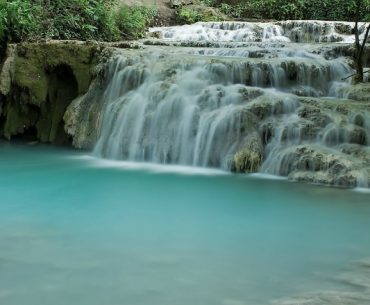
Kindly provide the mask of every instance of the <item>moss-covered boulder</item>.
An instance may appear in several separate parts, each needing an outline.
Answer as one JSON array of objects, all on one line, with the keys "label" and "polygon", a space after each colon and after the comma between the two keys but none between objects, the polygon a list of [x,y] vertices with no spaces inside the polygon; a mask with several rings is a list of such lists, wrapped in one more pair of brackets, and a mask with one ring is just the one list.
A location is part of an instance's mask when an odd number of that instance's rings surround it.
[{"label": "moss-covered boulder", "polygon": [[257,132],[253,132],[247,139],[243,147],[234,155],[231,169],[235,172],[240,173],[253,173],[257,172],[262,164],[263,158],[263,148],[261,138]]}]

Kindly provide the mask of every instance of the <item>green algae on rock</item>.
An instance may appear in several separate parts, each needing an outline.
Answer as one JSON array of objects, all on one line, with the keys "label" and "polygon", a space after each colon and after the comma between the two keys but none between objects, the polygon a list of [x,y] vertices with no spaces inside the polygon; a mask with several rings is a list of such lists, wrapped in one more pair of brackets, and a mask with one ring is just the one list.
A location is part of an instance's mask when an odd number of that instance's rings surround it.
[{"label": "green algae on rock", "polygon": [[98,56],[101,50],[99,45],[92,43],[66,42],[50,42],[46,43],[24,43],[16,45],[8,45],[8,56],[2,68],[0,91],[3,96],[2,129],[3,136],[9,139],[20,134],[28,134],[38,141],[64,144],[70,140],[64,130],[63,116],[68,105],[78,96],[83,94],[87,91],[94,76],[96,66],[98,62]]}]

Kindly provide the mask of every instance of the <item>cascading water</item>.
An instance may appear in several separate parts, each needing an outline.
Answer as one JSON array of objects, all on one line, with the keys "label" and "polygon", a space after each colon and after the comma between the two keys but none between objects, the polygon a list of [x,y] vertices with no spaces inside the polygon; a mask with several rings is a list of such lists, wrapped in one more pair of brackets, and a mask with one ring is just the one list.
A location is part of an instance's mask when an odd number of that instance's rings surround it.
[{"label": "cascading water", "polygon": [[[344,100],[346,90],[350,87],[350,78],[342,80],[353,73],[348,58],[333,50],[338,45],[316,44],[312,42],[335,41],[349,42],[353,38],[350,34],[351,23],[309,22],[291,21],[275,23],[201,23],[183,27],[153,28],[150,32],[161,38],[143,42],[159,46],[147,46],[142,50],[118,52],[107,64],[105,76],[105,88],[98,88],[102,117],[97,126],[99,136],[94,150],[95,154],[106,158],[174,164],[215,167],[240,172],[254,172],[259,171],[270,174],[288,176],[292,179],[335,185],[368,187],[370,167],[368,154],[370,139],[370,111],[362,104]],[[290,42],[308,42],[312,44],[299,44]],[[87,103],[85,97],[79,104]],[[194,41],[201,43],[195,48]]]},{"label": "cascading water", "polygon": [[[298,42],[302,43],[329,42],[341,42],[350,43],[354,42],[354,37],[352,34],[354,24],[350,22],[312,21],[301,21],[292,21],[282,21],[271,23],[253,22],[202,22],[192,25],[169,27],[159,27],[150,29],[150,33],[155,33],[167,41],[185,41],[246,42]],[[363,37],[366,27],[364,23],[360,23],[359,30],[361,38]]]}]

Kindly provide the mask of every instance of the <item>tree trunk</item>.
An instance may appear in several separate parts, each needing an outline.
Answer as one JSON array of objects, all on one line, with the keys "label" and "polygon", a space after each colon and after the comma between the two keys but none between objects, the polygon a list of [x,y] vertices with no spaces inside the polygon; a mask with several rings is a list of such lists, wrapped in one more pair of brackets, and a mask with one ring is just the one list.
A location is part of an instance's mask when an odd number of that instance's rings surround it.
[{"label": "tree trunk", "polygon": [[355,47],[354,58],[354,62],[356,73],[353,79],[353,82],[356,83],[363,82],[363,69],[362,58],[360,50],[361,49],[360,42],[358,25],[360,12],[361,0],[356,0],[356,4],[355,25],[354,31],[355,39]]},{"label": "tree trunk", "polygon": [[364,77],[363,76],[364,72],[362,58],[357,58],[357,54],[356,56],[355,65],[356,74],[354,75],[353,82],[354,83],[356,84],[364,81]]},{"label": "tree trunk", "polygon": [[356,83],[363,82],[364,80],[364,69],[363,56],[367,40],[369,36],[370,28],[370,23],[367,25],[364,37],[362,42],[360,42],[360,35],[359,31],[358,24],[360,20],[360,14],[361,10],[363,7],[363,1],[361,0],[356,0],[356,4],[355,25],[354,31],[355,39],[354,64],[356,72],[352,82]]}]

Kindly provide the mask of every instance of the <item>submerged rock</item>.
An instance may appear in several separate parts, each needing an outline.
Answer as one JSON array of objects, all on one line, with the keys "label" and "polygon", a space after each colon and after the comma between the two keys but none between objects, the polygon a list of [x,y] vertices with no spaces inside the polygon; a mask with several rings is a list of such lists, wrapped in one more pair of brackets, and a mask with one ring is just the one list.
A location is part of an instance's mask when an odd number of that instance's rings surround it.
[{"label": "submerged rock", "polygon": [[365,305],[369,304],[370,300],[370,296],[367,294],[351,292],[329,291],[325,292],[321,292],[319,293],[306,295],[285,300],[273,302],[274,305]]},{"label": "submerged rock", "polygon": [[340,291],[332,290],[328,290],[318,291],[285,299],[273,301],[272,304],[277,305],[364,305],[370,303],[370,270],[369,259],[365,259],[352,263],[346,267],[347,271],[328,279],[337,285],[339,283],[341,287]]}]

